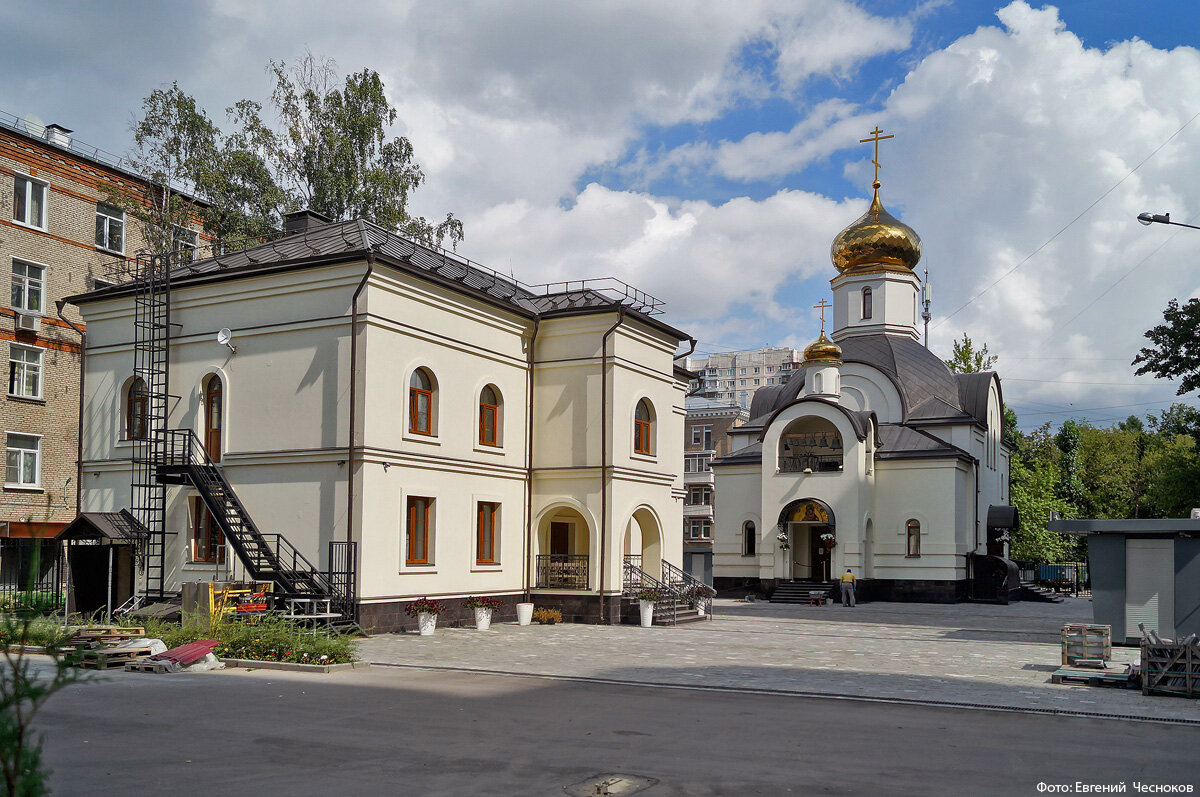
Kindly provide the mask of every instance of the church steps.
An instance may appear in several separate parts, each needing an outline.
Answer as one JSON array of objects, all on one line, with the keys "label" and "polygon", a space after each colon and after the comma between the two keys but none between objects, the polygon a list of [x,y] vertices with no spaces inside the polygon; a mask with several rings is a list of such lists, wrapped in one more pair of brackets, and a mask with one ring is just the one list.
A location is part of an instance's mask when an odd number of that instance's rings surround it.
[{"label": "church steps", "polygon": [[768,600],[773,603],[806,604],[810,603],[810,592],[822,592],[829,600],[833,600],[837,597],[836,592],[837,584],[833,581],[821,581],[808,579],[782,582],[776,587]]}]

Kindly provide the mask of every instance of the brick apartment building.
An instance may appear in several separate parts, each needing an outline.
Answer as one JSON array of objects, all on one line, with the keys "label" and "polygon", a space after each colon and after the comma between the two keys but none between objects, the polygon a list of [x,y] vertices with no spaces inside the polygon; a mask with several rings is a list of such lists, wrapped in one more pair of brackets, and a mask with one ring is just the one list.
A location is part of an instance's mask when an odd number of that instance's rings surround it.
[{"label": "brick apartment building", "polygon": [[138,187],[138,177],[121,167],[119,158],[71,140],[71,131],[56,125],[43,126],[29,117],[22,121],[0,111],[0,267],[10,271],[11,302],[0,309],[0,344],[9,361],[8,389],[0,399],[0,416],[6,451],[6,473],[0,497],[0,538],[51,538],[75,517],[77,511],[80,371],[83,326],[75,306],[56,307],[59,299],[94,288],[113,267],[144,249],[140,230],[118,209],[105,202],[104,185]]},{"label": "brick apartment building", "polygon": [[712,585],[713,530],[715,493],[714,477],[711,467],[712,459],[731,453],[727,431],[748,421],[748,411],[741,407],[697,396],[691,396],[686,399],[684,447],[684,483],[686,492],[684,510],[684,569],[694,577]]}]

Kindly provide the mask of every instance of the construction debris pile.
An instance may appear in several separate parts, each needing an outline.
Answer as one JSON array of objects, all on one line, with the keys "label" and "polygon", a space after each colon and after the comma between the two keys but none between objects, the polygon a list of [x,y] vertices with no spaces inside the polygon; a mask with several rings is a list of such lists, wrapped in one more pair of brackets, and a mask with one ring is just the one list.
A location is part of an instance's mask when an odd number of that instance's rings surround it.
[{"label": "construction debris pile", "polygon": [[201,640],[170,649],[160,640],[145,637],[144,627],[97,626],[77,629],[62,646],[69,660],[84,668],[104,670],[120,668],[128,671],[160,673],[187,670],[194,672],[225,667],[211,652],[218,644],[217,640]]}]

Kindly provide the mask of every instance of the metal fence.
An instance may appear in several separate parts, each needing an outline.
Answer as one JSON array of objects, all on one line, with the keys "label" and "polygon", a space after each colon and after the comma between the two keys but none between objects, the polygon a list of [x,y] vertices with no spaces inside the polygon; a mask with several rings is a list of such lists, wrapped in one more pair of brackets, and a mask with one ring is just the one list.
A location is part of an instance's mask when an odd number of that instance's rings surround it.
[{"label": "metal fence", "polygon": [[1086,563],[1075,562],[1053,563],[1019,561],[1018,565],[1021,581],[1053,590],[1058,593],[1076,596],[1087,596],[1091,595],[1090,574]]},{"label": "metal fence", "polygon": [[59,611],[65,606],[66,592],[66,571],[60,544],[53,540],[39,539],[0,538],[0,611],[15,608],[31,608],[46,612]]},{"label": "metal fence", "polygon": [[536,588],[553,588],[583,590],[588,589],[588,571],[589,559],[588,555],[566,555],[544,554],[536,556]]}]

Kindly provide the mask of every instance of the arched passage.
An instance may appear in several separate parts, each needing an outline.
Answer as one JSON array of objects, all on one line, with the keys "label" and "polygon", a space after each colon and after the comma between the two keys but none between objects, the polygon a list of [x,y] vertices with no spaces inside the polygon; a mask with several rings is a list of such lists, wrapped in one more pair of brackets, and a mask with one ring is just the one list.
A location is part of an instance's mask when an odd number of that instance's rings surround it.
[{"label": "arched passage", "polygon": [[559,589],[582,590],[590,589],[593,575],[590,565],[591,553],[591,534],[589,523],[577,509],[567,506],[561,506],[545,511],[537,527],[535,558],[535,587],[541,589]]},{"label": "arched passage", "polygon": [[662,569],[662,539],[661,526],[657,518],[649,508],[641,507],[633,513],[626,526],[623,547],[623,552],[626,561],[630,561],[647,573],[658,579]]}]

